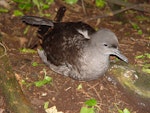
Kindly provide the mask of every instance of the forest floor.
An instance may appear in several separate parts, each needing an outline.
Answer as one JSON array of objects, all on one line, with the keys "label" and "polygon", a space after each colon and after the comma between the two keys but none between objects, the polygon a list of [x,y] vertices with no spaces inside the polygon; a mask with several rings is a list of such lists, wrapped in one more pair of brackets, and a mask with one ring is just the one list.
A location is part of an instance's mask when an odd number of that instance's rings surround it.
[{"label": "forest floor", "polygon": [[[107,79],[112,75],[106,75],[102,77],[97,80],[86,82],[73,80],[73,79],[59,75],[48,68],[42,61],[39,56],[37,52],[31,53],[21,52],[21,48],[26,47],[30,47],[34,42],[38,40],[35,27],[30,27],[28,33],[24,36],[24,31],[27,26],[21,21],[20,17],[13,16],[11,11],[8,13],[0,13],[0,33],[6,37],[1,39],[3,43],[7,49],[7,53],[10,59],[13,70],[18,80],[20,81],[22,90],[24,94],[29,100],[36,109],[41,113],[45,113],[44,106],[45,102],[49,102],[48,107],[56,106],[57,110],[66,113],[79,113],[81,108],[85,106],[84,102],[90,99],[96,99],[97,103],[96,109],[101,113],[117,113],[118,109],[122,109],[126,108],[130,110],[131,113],[148,113],[148,110],[141,105],[140,105],[128,95],[126,93],[118,84],[114,84]],[[96,29],[103,28],[107,28],[113,31],[117,35],[119,42],[119,48],[124,55],[129,59],[129,63],[135,65],[140,65],[144,62],[134,57],[145,54],[150,52],[150,15],[145,13],[131,10],[125,12],[120,14],[120,16],[116,16],[92,20],[86,20],[92,16],[101,15],[105,13],[106,8],[101,11],[100,9],[96,8],[87,8],[87,15],[84,14],[81,6],[79,4],[77,8],[74,12],[72,8],[68,8],[65,15],[63,19],[64,22],[73,21],[82,21],[90,25]],[[45,74],[46,70],[46,75],[52,78],[52,83],[39,87],[35,86],[34,83],[36,81],[43,80]],[[9,111],[5,102],[5,98],[2,94],[0,89],[0,113],[6,113]],[[53,20],[61,4],[54,3],[46,13],[50,13],[51,15],[50,19]],[[29,15],[37,15],[35,14],[28,14]],[[33,49],[36,51],[36,48]],[[14,9],[16,8],[14,5]]]}]

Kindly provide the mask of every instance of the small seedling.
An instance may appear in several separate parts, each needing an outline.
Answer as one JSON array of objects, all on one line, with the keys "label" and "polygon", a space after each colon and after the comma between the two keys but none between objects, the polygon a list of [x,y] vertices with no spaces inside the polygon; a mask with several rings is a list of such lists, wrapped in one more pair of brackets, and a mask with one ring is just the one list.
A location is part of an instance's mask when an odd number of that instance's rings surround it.
[{"label": "small seedling", "polygon": [[145,56],[148,58],[150,58],[150,53],[145,53]]},{"label": "small seedling", "polygon": [[122,109],[124,110],[119,109],[117,105],[115,104],[116,109],[117,107],[118,113],[132,113],[126,108]]},{"label": "small seedling", "polygon": [[130,111],[126,108],[123,110],[118,109],[118,113],[130,113]]},{"label": "small seedling", "polygon": [[32,66],[35,67],[39,65],[37,62],[32,62]]},{"label": "small seedling", "polygon": [[33,83],[28,83],[24,80],[21,81],[22,85],[25,85],[27,88],[31,86],[32,84]]},{"label": "small seedling", "polygon": [[44,109],[48,109],[49,103],[48,101],[44,103]]},{"label": "small seedling", "polygon": [[25,80],[23,80],[22,79],[21,84],[26,85],[27,84]]},{"label": "small seedling", "polygon": [[142,71],[146,73],[149,73],[150,75],[150,64],[146,64],[144,65],[143,66]]},{"label": "small seedling", "polygon": [[47,70],[43,69],[44,73],[44,78],[45,79],[34,82],[35,86],[40,87],[46,84],[48,84],[52,82],[52,78],[48,76],[47,75],[46,71]]},{"label": "small seedling", "polygon": [[80,113],[95,113],[97,109],[97,101],[94,99],[89,99],[91,100],[87,100],[85,103],[85,106],[82,107],[80,111]]},{"label": "small seedling", "polygon": [[141,59],[146,58],[150,58],[150,53],[145,53],[142,55],[135,56],[136,59]]},{"label": "small seedling", "polygon": [[134,22],[130,22],[131,26],[132,24],[133,29],[137,30],[138,34],[142,35],[143,33],[139,26],[135,23]]},{"label": "small seedling", "polygon": [[23,12],[18,10],[14,10],[13,14],[15,15],[13,16],[23,16],[24,15]]},{"label": "small seedling", "polygon": [[[135,58],[137,59],[141,59],[144,60],[144,65],[143,63],[142,71],[146,73],[150,73],[150,66],[149,61],[150,57],[150,53],[144,53],[146,54],[136,56]],[[148,59],[148,60],[147,61],[147,59]]]},{"label": "small seedling", "polygon": [[[53,0],[43,0],[45,1],[41,0],[13,0],[16,4],[17,2],[18,9],[14,11],[14,15],[17,16],[21,16],[25,14],[23,12],[27,11],[31,11],[31,8],[37,8],[40,16],[50,16],[46,14],[47,15],[43,14],[43,10],[44,10],[48,9],[50,5],[55,1]],[[36,10],[32,10],[33,12]]]},{"label": "small seedling", "polygon": [[96,0],[95,3],[97,7],[102,8],[106,5],[106,4],[105,0]]}]

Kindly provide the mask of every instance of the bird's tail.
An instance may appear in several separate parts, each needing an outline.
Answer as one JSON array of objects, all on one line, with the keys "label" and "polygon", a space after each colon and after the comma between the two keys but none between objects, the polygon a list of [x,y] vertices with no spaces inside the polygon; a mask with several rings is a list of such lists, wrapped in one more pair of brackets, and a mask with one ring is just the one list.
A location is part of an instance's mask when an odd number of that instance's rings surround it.
[{"label": "bird's tail", "polygon": [[63,18],[66,11],[66,7],[65,6],[61,6],[63,7],[60,7],[58,11],[56,16],[55,17],[54,21],[57,22],[61,22]]},{"label": "bird's tail", "polygon": [[46,26],[53,27],[54,25],[52,21],[51,20],[40,17],[32,16],[24,16],[21,18],[24,23],[35,26]]},{"label": "bird's tail", "polygon": [[38,35],[40,39],[44,39],[44,38],[53,28],[55,23],[57,23],[61,22],[61,21],[64,16],[66,9],[66,7],[60,7],[54,20],[54,22],[48,19],[40,17],[32,16],[24,16],[20,19],[25,23],[33,26],[37,26],[39,28],[38,30],[38,34],[40,35]]},{"label": "bird's tail", "polygon": [[[54,25],[54,23],[50,20],[45,18],[33,16],[24,16],[21,18],[24,23],[35,26],[44,26],[53,27]],[[65,10],[66,12],[66,7],[60,7],[54,20],[56,21],[54,22],[61,22],[61,21],[64,16]]]}]

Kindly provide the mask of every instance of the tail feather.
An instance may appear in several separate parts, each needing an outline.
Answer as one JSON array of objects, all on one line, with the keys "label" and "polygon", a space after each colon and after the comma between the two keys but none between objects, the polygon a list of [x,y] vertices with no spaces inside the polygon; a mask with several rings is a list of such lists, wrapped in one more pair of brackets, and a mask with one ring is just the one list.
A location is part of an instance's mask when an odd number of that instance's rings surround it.
[{"label": "tail feather", "polygon": [[65,6],[61,6],[63,7],[60,7],[54,20],[56,21],[54,22],[61,22],[63,18],[66,11],[66,7]]},{"label": "tail feather", "polygon": [[48,19],[43,18],[34,16],[23,16],[22,19],[22,21],[26,23],[26,24],[38,26],[48,26],[53,27],[54,25],[52,21]]},{"label": "tail feather", "polygon": [[22,22],[23,22],[30,25],[35,26],[39,27],[38,28],[38,36],[40,39],[44,39],[48,33],[50,33],[53,28],[55,23],[57,23],[61,22],[61,21],[64,16],[66,9],[66,7],[60,7],[60,9],[58,11],[54,21],[56,22],[51,21],[51,20],[40,17],[32,16],[24,16],[21,18]]}]

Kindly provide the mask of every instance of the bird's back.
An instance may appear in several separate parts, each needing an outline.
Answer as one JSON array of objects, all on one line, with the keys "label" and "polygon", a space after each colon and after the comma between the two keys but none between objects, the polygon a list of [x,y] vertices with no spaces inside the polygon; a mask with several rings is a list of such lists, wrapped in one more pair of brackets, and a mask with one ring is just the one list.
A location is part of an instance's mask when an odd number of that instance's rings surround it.
[{"label": "bird's back", "polygon": [[89,39],[86,38],[82,32],[87,32],[87,35],[90,35],[96,31],[93,28],[86,24],[81,22],[68,22],[66,23],[54,23],[54,26],[52,27],[44,26],[40,26],[38,32],[43,41],[42,42],[42,47],[46,54],[48,62],[49,61],[55,65],[60,65],[63,63],[75,64],[78,57],[80,57],[82,52],[81,52],[84,47]]}]

